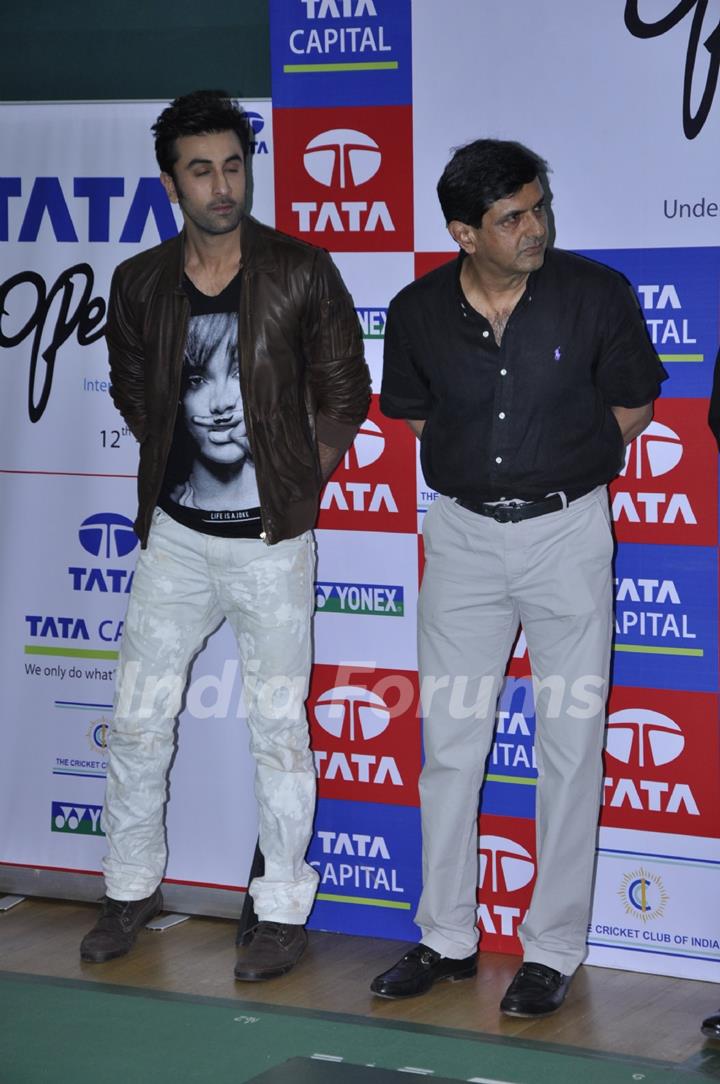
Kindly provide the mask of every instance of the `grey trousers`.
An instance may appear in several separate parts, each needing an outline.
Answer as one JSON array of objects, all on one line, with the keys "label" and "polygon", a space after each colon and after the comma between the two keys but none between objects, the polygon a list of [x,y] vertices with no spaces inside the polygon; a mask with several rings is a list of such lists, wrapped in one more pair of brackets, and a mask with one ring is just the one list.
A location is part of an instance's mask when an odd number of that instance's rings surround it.
[{"label": "grey trousers", "polygon": [[418,613],[425,758],[420,780],[424,887],[416,918],[425,944],[446,956],[463,959],[474,951],[479,937],[475,922],[478,875],[477,826],[478,796],[493,735],[497,697],[519,620],[525,630],[535,688],[537,785],[536,804],[537,875],[530,908],[519,930],[525,959],[571,974],[585,957],[602,778],[601,762],[612,633],[612,537],[606,489],[602,486],[559,511],[517,523],[500,524],[441,497],[428,510],[423,528],[426,562]]}]

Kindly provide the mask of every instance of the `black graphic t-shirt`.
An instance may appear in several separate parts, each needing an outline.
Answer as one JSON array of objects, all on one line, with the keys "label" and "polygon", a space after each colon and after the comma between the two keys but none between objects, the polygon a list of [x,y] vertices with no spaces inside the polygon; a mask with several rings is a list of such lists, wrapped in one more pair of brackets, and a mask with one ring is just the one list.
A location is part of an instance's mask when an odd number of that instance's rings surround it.
[{"label": "black graphic t-shirt", "polygon": [[259,537],[262,530],[255,468],[246,429],[240,387],[237,319],[239,310],[240,278],[239,273],[218,296],[210,297],[203,295],[185,275],[183,284],[190,301],[191,311],[185,347],[180,398],[174,434],[159,503],[160,507],[175,520],[200,532],[227,537]]}]

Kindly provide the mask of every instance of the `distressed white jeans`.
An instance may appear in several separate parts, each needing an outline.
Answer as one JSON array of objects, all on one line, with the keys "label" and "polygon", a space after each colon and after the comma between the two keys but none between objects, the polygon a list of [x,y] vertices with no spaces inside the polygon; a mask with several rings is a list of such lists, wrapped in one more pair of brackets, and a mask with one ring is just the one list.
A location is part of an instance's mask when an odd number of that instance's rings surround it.
[{"label": "distressed white jeans", "polygon": [[107,784],[102,823],[110,848],[104,863],[107,893],[114,899],[135,900],[150,896],[162,879],[167,859],[163,813],[167,795],[167,775],[174,748],[174,732],[191,660],[211,633],[227,618],[235,633],[243,674],[251,750],[256,762],[255,791],[258,804],[260,846],[265,859],[265,874],[249,884],[258,919],[304,924],[313,902],[319,875],[304,861],[312,830],[316,785],[305,707],[311,662],[311,624],[314,605],[314,542],[311,532],[270,546],[260,540],[220,538],[192,531],[156,508],[148,544],[137,563],[120,650],[113,721],[109,734]]}]

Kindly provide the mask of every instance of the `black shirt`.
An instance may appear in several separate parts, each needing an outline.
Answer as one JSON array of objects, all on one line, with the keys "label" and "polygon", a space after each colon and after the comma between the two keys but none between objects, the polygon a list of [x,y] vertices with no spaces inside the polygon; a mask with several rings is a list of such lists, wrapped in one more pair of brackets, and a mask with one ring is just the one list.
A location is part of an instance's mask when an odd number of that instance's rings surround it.
[{"label": "black shirt", "polygon": [[499,348],[488,321],[466,302],[459,282],[463,255],[405,287],[390,303],[386,327],[381,409],[388,417],[426,420],[421,440],[421,462],[427,484],[447,495],[477,501],[507,498],[536,499],[561,489],[571,497],[612,480],[624,463],[624,442],[611,406],[640,407],[655,398],[666,375],[649,340],[636,298],[625,278],[599,263],[560,250],[549,250],[542,267],[529,276],[525,290],[508,322]]},{"label": "black shirt", "polygon": [[202,533],[225,537],[260,538],[262,526],[254,463],[246,431],[240,381],[237,326],[242,276],[238,273],[218,295],[206,296],[184,275],[183,287],[190,301],[190,314],[184,352],[182,386],[173,439],[158,505],[170,516],[184,525]]}]

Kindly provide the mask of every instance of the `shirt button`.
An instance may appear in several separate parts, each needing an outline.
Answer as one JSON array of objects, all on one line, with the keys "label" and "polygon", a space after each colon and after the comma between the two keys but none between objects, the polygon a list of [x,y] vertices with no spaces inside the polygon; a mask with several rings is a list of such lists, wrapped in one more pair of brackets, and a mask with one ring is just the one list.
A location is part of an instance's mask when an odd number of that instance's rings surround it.
[{"label": "shirt button", "polygon": [[489,332],[488,330],[484,330],[482,333],[483,338],[485,338],[489,337]]},{"label": "shirt button", "polygon": [[498,415],[498,417],[502,420],[504,420],[506,416],[505,412],[500,412]]},{"label": "shirt button", "polygon": [[502,463],[502,457],[498,456],[497,458],[496,456],[495,462],[498,464]]},{"label": "shirt button", "polygon": [[503,376],[507,375],[507,370],[504,368],[500,370],[500,375]]}]

